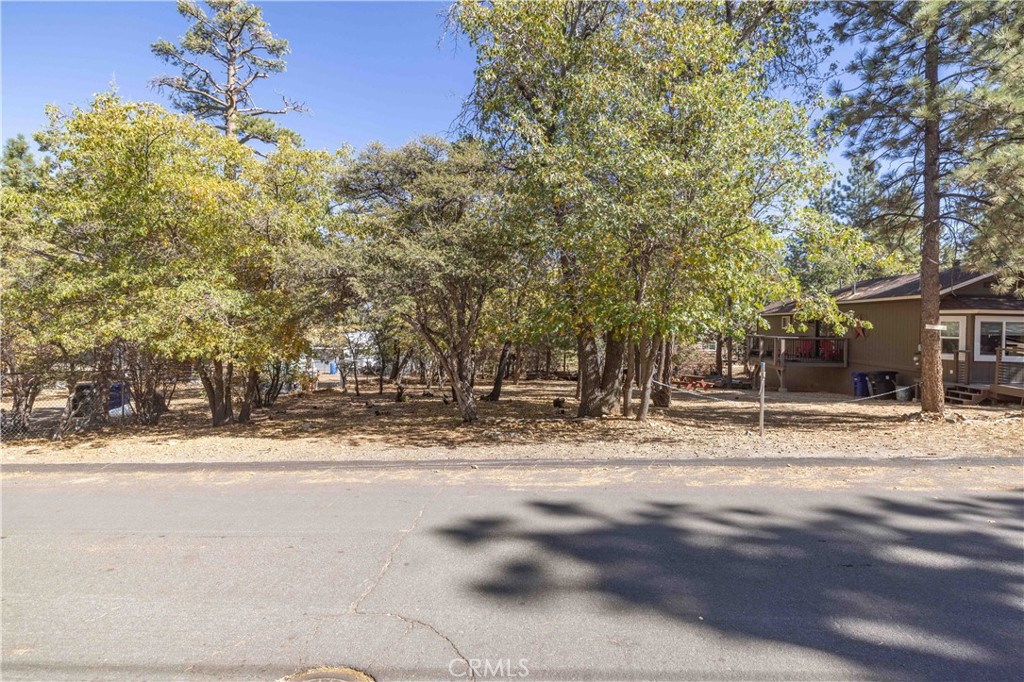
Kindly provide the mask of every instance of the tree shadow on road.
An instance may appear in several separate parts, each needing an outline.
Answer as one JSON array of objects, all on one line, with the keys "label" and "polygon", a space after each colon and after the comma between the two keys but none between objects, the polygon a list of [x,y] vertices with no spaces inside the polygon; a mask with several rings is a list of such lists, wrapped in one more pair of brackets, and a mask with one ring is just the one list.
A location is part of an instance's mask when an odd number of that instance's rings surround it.
[{"label": "tree shadow on road", "polygon": [[[528,541],[535,550],[529,559],[506,563],[471,587],[494,600],[544,599],[558,593],[595,593],[621,607],[651,611],[694,626],[711,627],[731,636],[796,645],[835,655],[859,667],[871,678],[946,680],[1017,680],[1024,669],[1024,612],[1021,607],[1022,567],[1022,496],[1015,492],[909,501],[883,496],[862,497],[856,504],[822,506],[781,516],[755,507],[708,508],[697,504],[649,501],[620,514],[605,513],[575,502],[533,501],[520,516],[471,518],[439,532],[461,545],[479,550],[500,540]],[[558,583],[551,568],[560,563],[583,565],[589,581],[581,585]]]}]

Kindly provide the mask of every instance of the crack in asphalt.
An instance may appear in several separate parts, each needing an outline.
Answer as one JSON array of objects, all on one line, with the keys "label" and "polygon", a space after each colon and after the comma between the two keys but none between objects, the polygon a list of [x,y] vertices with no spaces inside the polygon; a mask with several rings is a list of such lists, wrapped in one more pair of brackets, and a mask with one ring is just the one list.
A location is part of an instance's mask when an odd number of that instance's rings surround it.
[{"label": "crack in asphalt", "polygon": [[[315,624],[311,634],[306,641],[305,649],[309,650],[319,635],[325,621],[331,617],[336,617],[332,614],[322,614],[324,615],[314,616],[315,620]],[[300,665],[305,665],[310,663],[305,660],[304,654],[302,653],[299,661]]]},{"label": "crack in asphalt", "polygon": [[475,680],[475,672],[468,659],[460,650],[452,639],[427,622],[421,620],[408,617],[398,613],[386,612],[361,612],[361,615],[379,615],[393,617],[403,621],[413,627],[420,626],[430,631],[440,638],[445,641],[459,659],[466,665],[466,669],[468,673],[468,679]]},{"label": "crack in asphalt", "polygon": [[445,486],[441,486],[421,507],[409,527],[398,531],[398,535],[386,556],[383,564],[370,584],[350,606],[349,611],[358,614],[361,603],[372,594],[389,570],[393,562],[395,555],[406,537],[415,530],[424,513],[426,508],[437,496]]},{"label": "crack in asphalt", "polygon": [[[395,618],[410,626],[410,630],[419,626],[431,632],[445,642],[462,662],[466,664],[470,680],[475,680],[475,673],[469,664],[469,660],[461,651],[453,640],[434,626],[422,620],[410,617],[400,613],[388,611],[369,611],[362,609],[363,602],[372,595],[389,571],[396,555],[404,541],[417,527],[430,503],[434,501],[447,486],[442,484],[423,504],[407,529],[400,530],[385,559],[380,569],[372,581],[350,606],[348,612],[352,614],[364,616],[379,616]],[[322,624],[322,618],[317,627],[317,632]]]}]

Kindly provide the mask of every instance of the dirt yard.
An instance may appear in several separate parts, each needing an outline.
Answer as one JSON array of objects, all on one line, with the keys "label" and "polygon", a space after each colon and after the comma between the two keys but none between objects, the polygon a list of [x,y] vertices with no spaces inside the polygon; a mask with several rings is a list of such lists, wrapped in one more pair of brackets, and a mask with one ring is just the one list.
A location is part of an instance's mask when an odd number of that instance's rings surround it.
[{"label": "dirt yard", "polygon": [[[445,405],[439,396],[426,397],[418,387],[409,388],[410,401],[397,404],[387,386],[384,395],[364,391],[361,397],[330,388],[307,394],[282,396],[272,409],[258,411],[252,424],[211,428],[199,387],[180,387],[169,412],[156,427],[127,426],[53,442],[38,440],[4,443],[3,463],[82,462],[369,461],[506,459],[667,459],[701,457],[772,457],[1021,456],[1024,452],[1024,409],[1013,405],[954,408],[957,420],[926,424],[911,418],[919,410],[915,404],[890,401],[845,402],[850,396],[798,393],[767,395],[766,438],[758,437],[756,394],[744,391],[710,391],[706,397],[677,397],[670,409],[654,408],[648,424],[617,418],[575,420],[574,383],[534,381],[507,386],[500,403],[481,403],[479,422],[463,426],[455,405]],[[552,407],[556,397],[566,398],[565,409]]]}]

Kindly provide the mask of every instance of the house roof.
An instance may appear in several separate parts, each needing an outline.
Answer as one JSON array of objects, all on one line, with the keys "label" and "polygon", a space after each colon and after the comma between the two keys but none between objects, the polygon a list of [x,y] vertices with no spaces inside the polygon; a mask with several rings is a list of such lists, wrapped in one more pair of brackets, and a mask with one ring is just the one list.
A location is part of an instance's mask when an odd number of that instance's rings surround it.
[{"label": "house roof", "polygon": [[[921,296],[920,273],[914,273],[860,281],[853,285],[834,290],[830,293],[840,304],[906,298],[915,298]],[[940,272],[940,288],[943,296],[966,284],[994,277],[994,273],[982,273],[962,270],[958,268],[948,268]],[[762,311],[763,315],[783,314],[795,311],[795,301],[789,300],[771,304]],[[999,297],[977,297],[994,300]]]},{"label": "house roof", "polygon": [[953,294],[941,300],[940,310],[974,310],[1019,312],[1024,313],[1024,299],[1007,296],[960,296]]}]

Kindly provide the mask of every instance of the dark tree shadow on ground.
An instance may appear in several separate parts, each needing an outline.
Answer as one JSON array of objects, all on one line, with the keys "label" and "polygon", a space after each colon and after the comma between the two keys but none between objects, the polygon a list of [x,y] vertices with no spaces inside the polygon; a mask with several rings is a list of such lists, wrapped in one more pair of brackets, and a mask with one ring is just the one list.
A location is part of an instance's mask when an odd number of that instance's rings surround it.
[{"label": "dark tree shadow on ground", "polygon": [[[541,529],[527,517],[474,517],[439,532],[463,546],[480,548],[499,540],[529,541],[536,549],[530,560],[510,562],[471,587],[496,600],[540,600],[562,591],[598,593],[619,607],[650,610],[688,624],[713,627],[729,635],[801,646],[834,655],[858,666],[870,677],[931,680],[1019,680],[1024,672],[1024,647],[1022,495],[1017,492],[909,501],[881,496],[862,497],[856,505],[819,507],[797,515],[777,515],[754,507],[709,508],[696,505],[650,501],[626,514],[609,515],[576,503],[531,502],[531,508],[549,517]],[[567,559],[587,565],[595,577],[585,586],[560,584],[553,580],[552,566]]]}]

